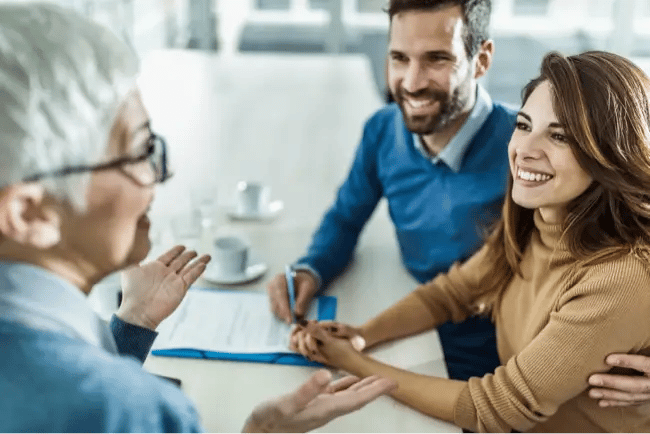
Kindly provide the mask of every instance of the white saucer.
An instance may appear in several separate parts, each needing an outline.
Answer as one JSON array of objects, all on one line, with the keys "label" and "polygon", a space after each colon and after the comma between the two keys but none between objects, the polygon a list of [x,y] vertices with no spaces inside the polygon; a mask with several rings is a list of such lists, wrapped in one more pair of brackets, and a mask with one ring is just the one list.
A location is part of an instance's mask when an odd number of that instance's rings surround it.
[{"label": "white saucer", "polygon": [[210,282],[218,284],[238,284],[250,282],[262,276],[268,269],[267,265],[257,258],[252,257],[249,265],[243,273],[232,275],[220,275],[216,273],[215,267],[208,264],[205,271],[202,276],[202,278]]},{"label": "white saucer", "polygon": [[273,221],[282,210],[284,206],[283,202],[279,200],[270,202],[266,211],[258,213],[241,213],[234,209],[229,210],[227,213],[230,219],[234,220],[247,221]]}]

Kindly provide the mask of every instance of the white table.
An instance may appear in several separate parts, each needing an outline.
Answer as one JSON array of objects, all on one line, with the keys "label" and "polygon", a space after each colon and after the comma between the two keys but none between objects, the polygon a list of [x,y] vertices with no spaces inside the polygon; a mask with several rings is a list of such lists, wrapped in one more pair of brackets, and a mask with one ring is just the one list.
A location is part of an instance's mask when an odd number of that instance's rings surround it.
[{"label": "white table", "polygon": [[381,99],[374,88],[370,64],[363,56],[261,55],[239,55],[223,57],[194,51],[155,51],[142,62],[141,88],[153,121],[153,128],[168,140],[175,179],[157,190],[158,200],[154,205],[153,215],[164,215],[174,211],[169,205],[177,207],[189,206],[188,189],[209,185],[217,186],[222,204],[231,203],[236,183],[242,179],[266,182],[272,186],[272,197],[283,199],[286,209],[284,219],[285,225],[313,228],[319,220],[321,213],[334,197],[335,189],[345,177],[360,137],[364,120],[381,105]]},{"label": "white table", "polygon": [[[156,130],[168,138],[177,177],[160,190],[153,209],[154,225],[175,211],[189,205],[188,190],[205,185],[216,185],[219,190],[221,207],[213,235],[236,233],[246,238],[269,266],[269,272],[261,280],[239,287],[263,292],[266,281],[303,252],[315,227],[348,169],[365,119],[382,103],[374,90],[368,61],[363,57],[291,56],[245,55],[225,58],[203,53],[176,51],[156,52],[144,61],[141,87]],[[207,431],[237,432],[253,407],[265,399],[291,391],[309,377],[315,369],[304,367],[157,357],[150,356],[145,365],[151,372],[181,378],[185,392],[195,401]],[[358,325],[410,292],[416,283],[402,267],[392,229],[383,202],[362,235],[355,260],[349,269],[333,283],[327,294],[338,296],[337,319]],[[328,432],[458,432],[457,428],[421,414],[383,396],[360,411],[336,420],[320,430]],[[256,179],[271,184],[274,197],[285,201],[285,209],[274,222],[229,222],[224,212],[230,205],[236,182],[242,179]],[[380,348],[373,354],[382,360],[423,373],[446,376],[436,331]]]}]

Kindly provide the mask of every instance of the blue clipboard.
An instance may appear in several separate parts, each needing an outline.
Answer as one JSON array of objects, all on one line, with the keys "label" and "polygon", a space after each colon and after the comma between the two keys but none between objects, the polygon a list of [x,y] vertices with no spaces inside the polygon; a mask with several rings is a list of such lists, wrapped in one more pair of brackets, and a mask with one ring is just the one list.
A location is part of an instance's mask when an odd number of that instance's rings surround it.
[{"label": "blue clipboard", "polygon": [[[207,351],[189,348],[177,348],[173,349],[167,349],[153,350],[151,354],[159,356],[206,359],[238,361],[246,362],[278,364],[319,367],[323,365],[319,363],[311,361],[299,354],[291,353],[231,353]],[[336,315],[337,303],[336,297],[332,296],[321,296],[316,299],[318,302],[318,309],[317,316],[318,320],[334,320]]]}]

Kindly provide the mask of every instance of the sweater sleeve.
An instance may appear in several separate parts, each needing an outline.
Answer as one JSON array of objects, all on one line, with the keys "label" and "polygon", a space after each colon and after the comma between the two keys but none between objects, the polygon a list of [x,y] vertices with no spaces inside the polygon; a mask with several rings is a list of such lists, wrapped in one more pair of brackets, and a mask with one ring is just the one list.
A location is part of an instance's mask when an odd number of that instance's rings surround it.
[{"label": "sweater sleeve", "polygon": [[450,321],[456,323],[461,322],[470,316],[478,314],[487,314],[490,307],[483,301],[488,299],[488,294],[483,294],[479,291],[481,287],[480,283],[488,273],[493,272],[490,259],[490,248],[486,244],[464,263],[455,262],[447,273],[441,273],[430,281],[418,287],[414,292],[430,311],[437,325]]},{"label": "sweater sleeve", "polygon": [[110,321],[110,328],[113,334],[118,351],[122,355],[129,355],[135,357],[143,364],[149,352],[158,333],[154,331],[128,323],[113,315]]},{"label": "sweater sleeve", "polygon": [[306,255],[299,259],[296,263],[308,265],[317,271],[320,276],[323,285],[327,285],[330,281],[341,273],[351,260],[359,235],[378,203],[383,194],[382,188],[378,178],[376,167],[377,149],[379,136],[373,123],[369,122],[364,129],[362,141],[357,151],[347,178],[339,189],[334,203],[324,216],[318,228],[314,234]]},{"label": "sweater sleeve", "polygon": [[476,431],[525,431],[550,418],[562,404],[588,389],[588,378],[591,373],[607,371],[609,367],[604,362],[607,355],[614,352],[636,352],[649,345],[650,315],[650,270],[638,260],[629,257],[624,260],[594,266],[575,284],[568,283],[569,287],[561,293],[547,323],[524,349],[490,374],[480,378],[471,378],[457,400],[454,413],[456,425]]}]

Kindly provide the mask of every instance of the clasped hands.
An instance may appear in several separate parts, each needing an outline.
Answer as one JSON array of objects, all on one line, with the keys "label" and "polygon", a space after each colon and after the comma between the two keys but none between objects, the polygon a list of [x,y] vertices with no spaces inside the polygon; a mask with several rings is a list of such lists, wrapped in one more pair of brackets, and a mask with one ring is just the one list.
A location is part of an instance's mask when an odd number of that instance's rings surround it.
[{"label": "clasped hands", "polygon": [[301,321],[293,330],[290,339],[290,348],[300,353],[309,359],[327,365],[343,369],[343,364],[351,355],[358,354],[366,348],[366,341],[363,337],[360,329],[343,323],[328,321],[319,322],[312,320],[308,321]]},{"label": "clasped hands", "polygon": [[[311,360],[340,369],[347,370],[346,366],[351,359],[368,347],[360,329],[345,324],[328,321],[319,322],[313,321],[304,321],[293,330],[290,340],[290,348],[300,353]],[[597,400],[601,407],[620,407],[647,404],[650,400],[650,360],[646,356],[630,354],[613,354],[608,356],[606,361],[609,366],[628,368],[640,372],[641,376],[618,375],[606,373],[596,373],[590,376],[589,381],[590,390],[589,396]]]}]

